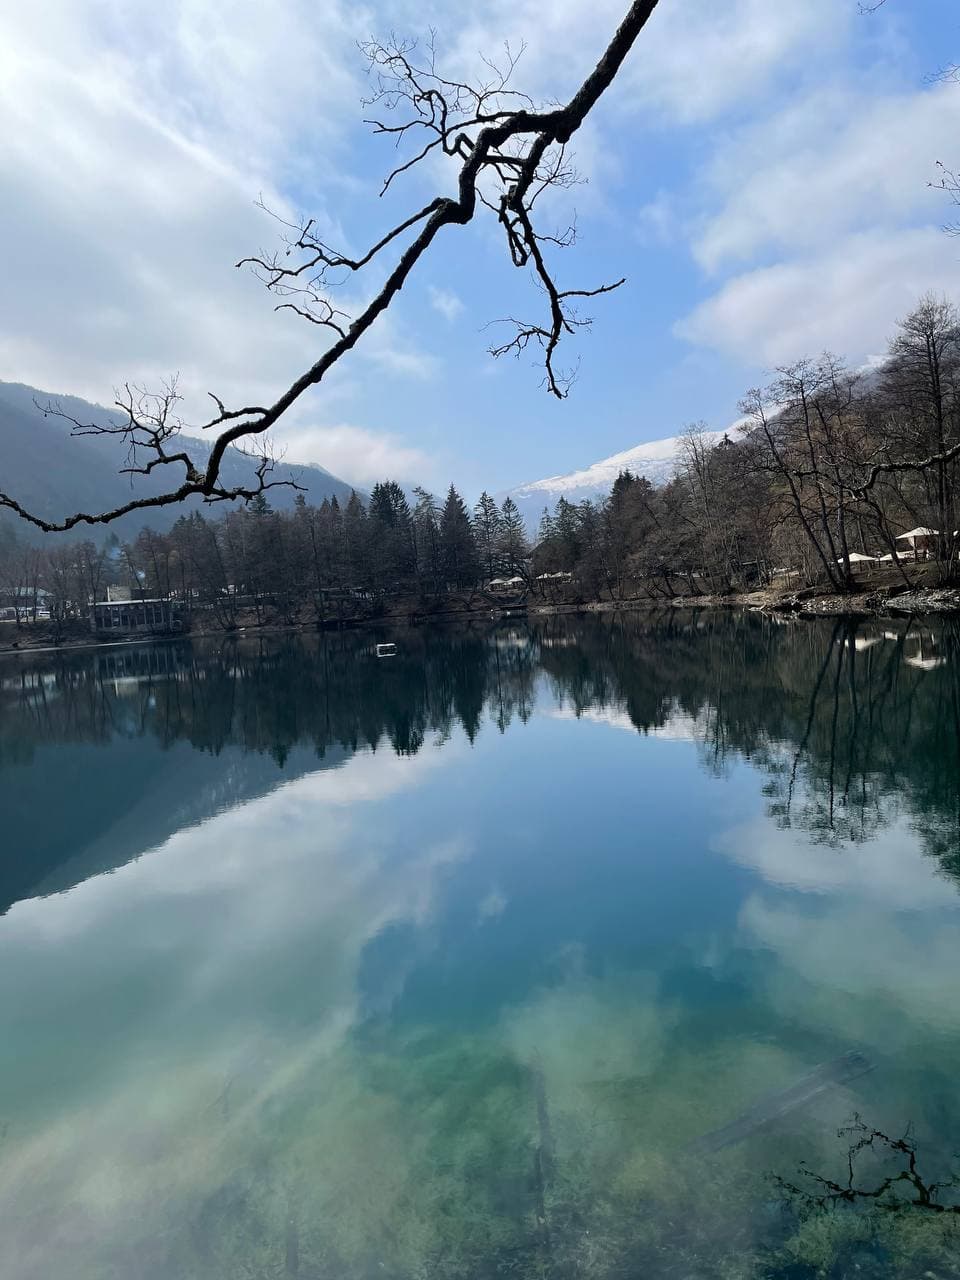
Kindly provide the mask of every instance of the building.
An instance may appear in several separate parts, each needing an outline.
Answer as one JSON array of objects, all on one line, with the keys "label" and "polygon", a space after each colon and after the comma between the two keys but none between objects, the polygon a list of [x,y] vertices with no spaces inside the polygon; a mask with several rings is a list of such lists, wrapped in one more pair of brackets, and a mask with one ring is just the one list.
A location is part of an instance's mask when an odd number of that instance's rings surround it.
[{"label": "building", "polygon": [[172,600],[158,598],[125,602],[108,600],[94,603],[90,610],[91,629],[97,636],[149,635],[168,634],[183,630],[183,607]]},{"label": "building", "polygon": [[0,591],[0,620],[9,621],[20,621],[45,620],[50,618],[49,608],[50,593],[42,588],[35,586],[23,586]]}]

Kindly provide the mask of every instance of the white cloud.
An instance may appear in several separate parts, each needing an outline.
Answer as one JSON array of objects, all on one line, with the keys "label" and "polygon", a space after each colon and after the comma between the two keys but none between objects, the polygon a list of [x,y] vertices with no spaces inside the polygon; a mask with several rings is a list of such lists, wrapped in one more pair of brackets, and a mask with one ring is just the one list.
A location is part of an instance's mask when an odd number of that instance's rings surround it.
[{"label": "white cloud", "polygon": [[445,289],[429,286],[429,293],[431,306],[442,315],[447,321],[452,323],[464,310],[464,305],[460,298],[453,292]]},{"label": "white cloud", "polygon": [[[610,97],[633,111],[656,108],[669,118],[686,122],[706,120],[766,89],[772,77],[790,67],[802,67],[815,47],[820,62],[845,41],[851,16],[833,0],[810,0],[805,5],[770,4],[768,0],[729,0],[721,7],[713,0],[677,0],[659,5],[640,37]],[[521,65],[523,85],[532,93],[567,94],[578,86],[625,15],[622,0],[557,0],[546,7],[535,0],[493,0],[480,8],[462,29],[454,51],[455,65],[468,69],[477,65],[478,53],[496,53],[507,39],[515,50],[527,45]]]},{"label": "white cloud", "polygon": [[723,201],[718,210],[707,218],[694,241],[695,257],[710,271],[727,261],[744,262],[765,250],[798,251],[828,244],[839,234],[861,227],[898,226],[918,211],[934,217],[943,200],[928,189],[938,159],[952,154],[956,140],[960,87],[951,83],[919,92],[871,98],[848,90],[823,91],[792,104],[787,109],[734,135],[716,152],[707,176],[709,189]]},{"label": "white cloud", "polygon": [[960,253],[940,232],[943,198],[928,188],[938,159],[953,153],[960,87],[946,83],[909,92],[878,92],[855,80],[848,67],[843,82],[829,80],[763,119],[755,118],[718,140],[698,193],[702,213],[687,226],[695,259],[710,273],[732,266],[736,272],[675,326],[675,334],[748,363],[774,366],[831,347],[859,364],[882,352],[897,321],[925,290],[955,291],[960,283]]},{"label": "white cloud", "polygon": [[[343,187],[351,181],[345,128],[355,126],[360,89],[345,69],[357,66],[354,37],[369,30],[367,12],[331,0],[319,22],[314,7],[299,0],[284,0],[265,11],[231,0],[213,6],[182,0],[172,10],[116,5],[103,0],[45,0],[36,6],[6,6],[0,17],[0,237],[18,250],[6,256],[0,312],[0,376],[109,401],[113,386],[127,378],[153,386],[178,370],[188,418],[204,412],[208,389],[231,403],[268,403],[317,358],[325,343],[316,329],[288,314],[277,315],[262,285],[232,265],[241,257],[276,243],[276,227],[253,205],[258,193],[281,213],[290,211],[281,191],[295,188],[327,234],[344,243],[315,187]],[[389,376],[429,377],[435,364],[388,324],[357,352]],[[338,377],[323,391],[327,408],[356,394],[356,386]]]},{"label": "white cloud", "polygon": [[627,81],[639,105],[652,104],[673,118],[686,123],[709,120],[734,105],[759,96],[767,90],[773,77],[804,66],[814,52],[820,64],[844,44],[854,6],[838,6],[835,0],[812,0],[804,5],[770,4],[768,0],[732,0],[720,7],[714,0],[684,0],[676,4],[659,6],[651,21],[647,37],[638,47]]},{"label": "white cloud", "polygon": [[675,326],[676,335],[754,365],[771,367],[826,349],[836,350],[858,364],[885,348],[897,318],[905,314],[925,291],[960,293],[960,254],[937,226],[908,230],[873,231],[849,235],[821,252],[737,275]]},{"label": "white cloud", "polygon": [[329,426],[300,426],[283,432],[282,437],[289,460],[320,465],[363,487],[386,478],[421,483],[436,483],[435,460],[419,450],[406,445],[394,435],[347,424]]},{"label": "white cloud", "polygon": [[635,231],[641,243],[645,245],[666,245],[672,243],[677,237],[681,224],[674,200],[670,192],[661,189],[653,199],[641,207],[636,216]]}]

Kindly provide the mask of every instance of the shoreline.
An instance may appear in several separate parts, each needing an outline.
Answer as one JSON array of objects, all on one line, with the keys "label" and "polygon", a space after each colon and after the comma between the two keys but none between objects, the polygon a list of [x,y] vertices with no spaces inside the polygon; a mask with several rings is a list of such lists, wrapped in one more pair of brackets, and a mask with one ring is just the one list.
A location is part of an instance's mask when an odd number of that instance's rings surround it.
[{"label": "shoreline", "polygon": [[0,645],[0,656],[117,649],[184,640],[228,639],[261,635],[350,630],[385,630],[436,623],[457,623],[482,619],[502,620],[543,617],[682,610],[739,609],[806,620],[825,618],[867,619],[872,618],[941,617],[960,614],[960,587],[924,587],[913,590],[870,590],[844,595],[807,588],[792,592],[779,592],[768,589],[725,595],[643,597],[614,600],[493,603],[486,599],[481,604],[426,613],[415,609],[402,609],[376,617],[360,616],[318,624],[316,620],[292,623],[249,623],[231,630],[197,627],[172,635],[140,635],[121,640],[98,640],[84,636],[53,642],[48,635],[38,636],[35,644],[23,632],[17,645]]}]

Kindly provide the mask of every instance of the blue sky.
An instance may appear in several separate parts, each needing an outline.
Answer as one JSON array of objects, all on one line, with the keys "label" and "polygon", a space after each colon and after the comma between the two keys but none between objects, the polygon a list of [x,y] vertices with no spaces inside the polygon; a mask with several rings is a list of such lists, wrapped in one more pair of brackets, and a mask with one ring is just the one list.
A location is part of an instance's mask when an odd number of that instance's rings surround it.
[{"label": "blue sky", "polygon": [[[881,354],[896,319],[928,288],[960,298],[960,242],[944,237],[945,198],[928,188],[937,160],[960,162],[960,85],[931,83],[929,73],[960,57],[960,15],[953,0],[889,0],[875,15],[861,16],[857,0],[663,0],[620,77],[576,141],[577,164],[588,181],[570,194],[581,238],[561,263],[562,278],[579,287],[626,275],[626,287],[593,306],[594,328],[567,351],[581,360],[579,381],[563,404],[547,396],[531,363],[490,360],[486,322],[537,305],[530,281],[512,268],[493,224],[446,230],[381,327],[277,432],[289,460],[315,461],[361,485],[385,475],[442,488],[452,478],[471,496],[581,466],[701,419],[720,428],[734,420],[739,396],[777,364],[830,347],[859,364]],[[462,74],[503,45],[527,43],[516,82],[543,99],[566,96],[590,69],[626,6],[618,0],[480,0],[465,11],[447,0],[380,0],[364,6],[341,0],[176,0],[162,7],[122,0],[39,0],[0,11],[0,235],[7,252],[0,287],[0,377],[109,402],[114,385],[131,378],[151,386],[179,371],[188,416],[197,414],[207,389],[233,402],[269,402],[318,354],[317,332],[292,316],[276,316],[260,285],[231,266],[240,255],[274,244],[275,227],[253,204],[259,194],[280,211],[315,214],[331,239],[348,251],[361,250],[393,221],[450,185],[449,172],[424,168],[382,201],[375,195],[392,154],[362,126],[363,67],[355,41],[371,34],[436,32],[445,64]],[[379,281],[351,280],[348,298],[363,299]]]}]

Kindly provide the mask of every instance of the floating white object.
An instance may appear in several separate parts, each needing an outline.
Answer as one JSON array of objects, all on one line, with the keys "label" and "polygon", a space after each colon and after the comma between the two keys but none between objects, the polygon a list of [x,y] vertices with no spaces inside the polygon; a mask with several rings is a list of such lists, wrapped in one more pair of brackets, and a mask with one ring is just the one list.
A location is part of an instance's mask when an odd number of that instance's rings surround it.
[{"label": "floating white object", "polygon": [[392,642],[386,643],[377,643],[376,648],[376,656],[380,658],[396,656],[397,651],[396,644]]}]

